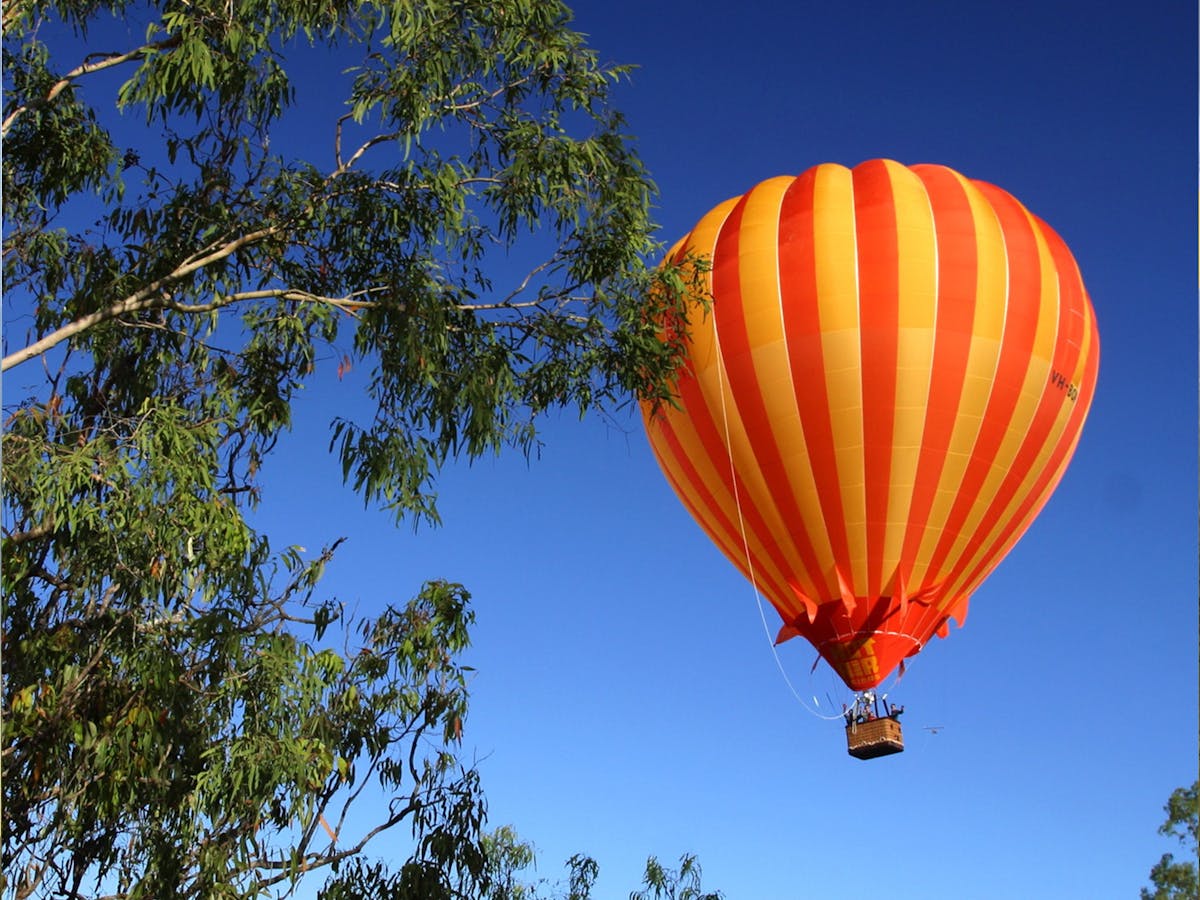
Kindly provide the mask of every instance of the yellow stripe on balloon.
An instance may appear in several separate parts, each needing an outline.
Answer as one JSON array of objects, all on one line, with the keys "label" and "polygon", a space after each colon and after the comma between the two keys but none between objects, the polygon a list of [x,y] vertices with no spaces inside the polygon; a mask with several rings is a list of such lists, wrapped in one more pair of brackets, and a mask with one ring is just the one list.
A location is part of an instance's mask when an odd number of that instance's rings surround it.
[{"label": "yellow stripe on balloon", "polygon": [[913,562],[912,583],[933,587],[945,579],[947,571],[930,572],[929,567],[934,550],[942,535],[939,523],[945,522],[958,493],[975,444],[989,398],[999,356],[1007,301],[1007,261],[1002,233],[995,213],[990,204],[969,180],[957,175],[965,190],[972,213],[976,240],[977,264],[976,307],[966,373],[956,419],[938,486],[928,519],[929,524]]},{"label": "yellow stripe on balloon", "polygon": [[826,376],[826,396],[831,422],[843,517],[841,522],[826,519],[828,528],[844,528],[850,556],[848,577],[856,594],[866,592],[867,580],[866,512],[863,426],[856,241],[852,176],[849,169],[828,163],[817,169],[813,208],[818,313]]},{"label": "yellow stripe on balloon", "polygon": [[964,567],[960,560],[968,542],[985,525],[984,518],[989,512],[1020,448],[1026,437],[1049,378],[1055,342],[1058,332],[1058,286],[1055,267],[1044,237],[1026,211],[1025,216],[1033,230],[1037,250],[1040,278],[1040,301],[1037,306],[1037,320],[1034,340],[1017,402],[1004,437],[982,485],[975,495],[973,504],[965,523],[946,560],[947,570],[960,570]]},{"label": "yellow stripe on balloon", "polygon": [[[779,525],[777,533],[787,536],[781,550],[786,556],[800,588],[810,597],[819,597],[825,588],[822,572],[833,568],[834,557],[816,498],[816,484],[807,452],[789,456],[782,471],[756,482],[751,502]],[[795,404],[795,392],[785,336],[781,303],[777,302],[746,302],[744,319],[760,396],[773,432],[769,435],[776,448],[802,448],[806,446],[801,420]],[[783,197],[796,179],[782,176],[762,183],[746,196],[740,239],[742,245],[755,248],[752,252],[743,252],[740,270],[742,297],[779,297],[779,221]],[[809,572],[804,565],[796,538],[811,537],[821,570]],[[784,490],[800,512],[801,522],[788,521],[781,508]]]},{"label": "yellow stripe on balloon", "polygon": [[897,225],[899,266],[898,279],[898,335],[896,387],[887,521],[882,568],[885,587],[892,581],[899,565],[912,502],[929,397],[937,303],[937,247],[933,215],[927,191],[919,178],[904,166],[889,161],[887,165],[892,185]]},{"label": "yellow stripe on balloon", "polygon": [[[1004,514],[968,565],[962,567],[964,579],[990,555],[995,562],[968,581],[962,580],[958,590],[962,593],[970,593],[980,584],[1016,543],[1045,504],[1056,487],[1073,455],[1081,430],[1075,429],[1067,450],[1052,477],[1014,529],[1011,517],[1022,501],[1027,500],[1052,457],[1064,439],[1072,417],[1076,412],[1075,403],[1064,394],[1058,414],[1048,436],[1012,502],[1007,506]],[[1074,368],[1071,374],[1071,383],[1076,385],[1084,383],[1087,364],[1096,350],[1092,346],[1095,335],[1094,320],[1088,307],[1080,311],[1085,317],[1082,345]],[[998,551],[993,545],[996,536],[1006,529],[1012,529],[1011,534]],[[1059,275],[1079,281],[1078,270]],[[1086,297],[1080,282],[1080,295]],[[1043,386],[1044,392],[1055,389]]]}]

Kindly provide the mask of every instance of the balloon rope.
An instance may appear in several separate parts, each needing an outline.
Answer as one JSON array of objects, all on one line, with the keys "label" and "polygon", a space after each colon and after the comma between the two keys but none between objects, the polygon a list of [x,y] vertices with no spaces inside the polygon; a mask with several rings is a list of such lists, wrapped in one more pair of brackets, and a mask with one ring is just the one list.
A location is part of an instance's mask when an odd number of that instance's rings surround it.
[{"label": "balloon rope", "polygon": [[736,467],[733,459],[725,387],[723,357],[715,314],[710,312],[713,317],[713,334],[716,353],[716,364],[725,442],[730,469],[731,482],[749,577],[754,593],[764,632],[782,678],[795,698],[808,713],[822,720],[830,721],[843,718],[843,714],[825,715],[810,707],[793,684],[783,664],[766,618],[762,594],[757,583],[740,496]]}]

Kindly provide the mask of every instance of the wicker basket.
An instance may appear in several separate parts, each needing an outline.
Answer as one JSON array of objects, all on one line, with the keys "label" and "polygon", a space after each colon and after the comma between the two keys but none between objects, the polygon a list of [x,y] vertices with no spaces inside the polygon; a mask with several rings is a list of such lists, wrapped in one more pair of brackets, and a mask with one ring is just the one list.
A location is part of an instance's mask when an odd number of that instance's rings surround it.
[{"label": "wicker basket", "polygon": [[870,759],[900,752],[904,749],[901,726],[897,719],[890,717],[882,717],[859,723],[852,723],[846,727],[847,746],[849,754],[860,759]]}]

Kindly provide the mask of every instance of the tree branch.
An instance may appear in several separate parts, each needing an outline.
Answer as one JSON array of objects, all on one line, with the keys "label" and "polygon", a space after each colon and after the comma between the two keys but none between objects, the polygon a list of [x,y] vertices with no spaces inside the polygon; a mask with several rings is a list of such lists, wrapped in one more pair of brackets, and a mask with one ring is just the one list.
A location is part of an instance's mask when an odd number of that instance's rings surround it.
[{"label": "tree branch", "polygon": [[[336,852],[323,854],[309,854],[303,861],[303,869],[305,873],[324,867],[359,854],[371,840],[379,834],[393,827],[420,808],[420,804],[415,799],[410,799],[407,805],[397,812],[391,812],[387,819],[373,828],[353,846]],[[291,877],[291,863],[266,859],[251,861],[254,867],[269,870],[281,870],[277,874],[257,879],[254,886],[260,890],[271,886]]]},{"label": "tree branch", "polygon": [[[234,239],[203,255],[191,257],[173,271],[124,299],[65,325],[24,348],[5,357],[0,362],[0,371],[4,371],[46,352],[66,340],[94,326],[129,313],[158,308],[172,308],[172,300],[163,294],[166,288],[210,264],[230,256],[238,250],[279,232],[283,226],[272,226]],[[180,308],[185,312],[208,312],[222,304]]]},{"label": "tree branch", "polygon": [[[181,43],[181,35],[174,35],[161,41],[153,42],[123,53],[105,56],[97,62],[85,62],[69,72],[53,85],[43,98],[15,108],[0,126],[0,137],[6,137],[11,127],[20,116],[33,107],[50,103],[67,87],[74,81],[82,76],[116,66],[156,51],[174,48]],[[8,7],[5,11],[5,31],[8,25]],[[87,58],[93,58],[96,53]]]},{"label": "tree branch", "polygon": [[10,532],[5,535],[5,540],[11,545],[19,546],[19,545],[48,536],[54,531],[54,525],[50,522],[46,522],[41,525],[24,531],[16,532]]}]

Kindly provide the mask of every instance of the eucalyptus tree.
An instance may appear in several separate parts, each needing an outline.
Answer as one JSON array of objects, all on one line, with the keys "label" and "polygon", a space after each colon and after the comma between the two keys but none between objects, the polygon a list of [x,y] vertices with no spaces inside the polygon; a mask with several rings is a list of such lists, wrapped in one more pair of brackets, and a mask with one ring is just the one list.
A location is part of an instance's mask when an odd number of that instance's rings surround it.
[{"label": "eucalyptus tree", "polygon": [[[331,445],[351,490],[402,519],[438,521],[432,481],[447,459],[536,446],[539,413],[669,398],[683,328],[659,326],[681,313],[686,271],[654,268],[653,186],[609,94],[626,69],[601,64],[557,0],[169,0],[157,5],[117,0],[12,0],[3,7],[4,416],[3,455],[3,877],[7,896],[244,897],[287,892],[309,875],[349,891],[372,838],[404,822],[412,831],[411,854],[388,875],[399,896],[480,895],[489,877],[478,776],[458,755],[467,705],[463,662],[472,616],[465,587],[429,581],[408,602],[383,592],[352,618],[318,584],[336,546],[308,556],[255,529],[249,512],[273,490],[299,490],[298,474],[272,470],[271,450],[307,383],[355,371],[362,395],[331,420]],[[386,798],[370,823],[353,814],[365,792]]]},{"label": "eucalyptus tree", "polygon": [[1154,890],[1143,887],[1140,892],[1141,900],[1183,900],[1200,896],[1200,870],[1196,859],[1200,856],[1200,780],[1190,786],[1180,787],[1173,791],[1164,807],[1167,818],[1158,830],[1161,835],[1174,838],[1183,846],[1186,855],[1178,861],[1172,853],[1164,853],[1148,874]]}]

